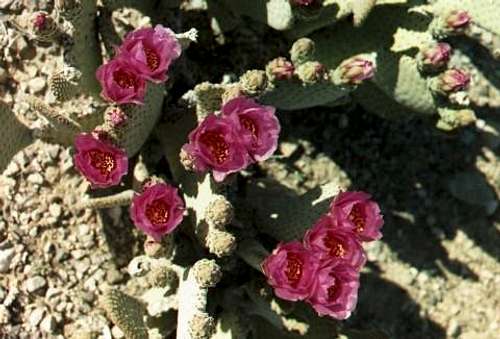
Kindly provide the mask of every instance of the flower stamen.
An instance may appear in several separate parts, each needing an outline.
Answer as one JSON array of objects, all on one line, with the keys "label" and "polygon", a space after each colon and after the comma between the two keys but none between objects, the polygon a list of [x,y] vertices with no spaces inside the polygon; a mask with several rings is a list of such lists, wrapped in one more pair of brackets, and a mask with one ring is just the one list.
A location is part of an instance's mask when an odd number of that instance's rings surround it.
[{"label": "flower stamen", "polygon": [[205,132],[200,138],[200,142],[207,146],[207,147],[217,163],[220,164],[224,163],[229,157],[229,146],[221,133],[211,132]]},{"label": "flower stamen", "polygon": [[101,151],[97,149],[89,150],[90,163],[93,167],[99,171],[102,175],[109,176],[113,171],[116,167],[116,162],[111,153]]},{"label": "flower stamen", "polygon": [[156,225],[163,224],[167,223],[169,218],[169,205],[165,201],[157,199],[151,203],[146,206],[145,214],[148,219],[151,223]]}]

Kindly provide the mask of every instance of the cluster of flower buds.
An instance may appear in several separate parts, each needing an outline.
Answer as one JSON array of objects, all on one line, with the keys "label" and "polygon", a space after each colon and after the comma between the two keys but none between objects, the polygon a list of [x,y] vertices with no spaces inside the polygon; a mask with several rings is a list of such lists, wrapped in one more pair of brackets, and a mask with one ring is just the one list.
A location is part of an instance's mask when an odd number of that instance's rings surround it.
[{"label": "cluster of flower buds", "polygon": [[261,105],[252,99],[240,96],[225,103],[221,108],[221,115],[212,114],[207,116],[189,135],[189,142],[182,147],[181,160],[186,168],[201,172],[212,170],[214,179],[219,182],[223,181],[229,174],[240,171],[255,161],[263,161],[270,157],[276,149],[280,130],[280,125],[275,113],[275,107]]},{"label": "cluster of flower buds", "polygon": [[138,104],[143,104],[147,81],[158,83],[163,82],[167,80],[167,72],[171,63],[180,56],[182,48],[180,44],[171,30],[158,24],[155,28],[144,28],[133,31],[127,35],[121,45],[116,49],[117,54],[113,59],[99,67],[96,72],[96,76],[102,87],[101,95],[107,100],[120,104],[125,104],[129,103]]},{"label": "cluster of flower buds", "polygon": [[185,208],[184,203],[178,194],[178,190],[171,186],[162,182],[154,181],[150,181],[145,184],[141,193],[134,196],[130,209],[130,216],[135,225],[145,233],[153,238],[155,241],[160,242],[162,237],[167,234],[172,233],[182,221]]},{"label": "cluster of flower buds", "polygon": [[318,220],[311,229],[307,231],[302,242],[296,241],[279,244],[275,250],[262,263],[262,269],[277,296],[283,299],[293,301],[303,300],[310,304],[320,316],[327,315],[336,319],[347,319],[356,306],[359,283],[359,272],[367,258],[360,242],[377,240],[383,237],[380,230],[384,223],[378,204],[370,199],[370,195],[363,192],[342,192],[331,203],[329,211]]}]

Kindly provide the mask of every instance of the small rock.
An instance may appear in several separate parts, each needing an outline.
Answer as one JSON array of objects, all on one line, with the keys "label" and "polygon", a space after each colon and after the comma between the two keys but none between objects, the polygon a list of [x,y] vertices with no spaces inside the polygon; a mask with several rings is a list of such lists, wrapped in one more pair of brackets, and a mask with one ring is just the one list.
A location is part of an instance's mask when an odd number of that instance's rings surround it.
[{"label": "small rock", "polygon": [[0,250],[0,273],[4,273],[8,271],[9,269],[10,264],[13,258],[15,253],[14,248],[5,248],[7,249]]},{"label": "small rock", "polygon": [[447,330],[447,335],[450,337],[455,338],[459,336],[461,332],[461,328],[457,321],[454,319],[452,319],[449,324]]},{"label": "small rock", "polygon": [[49,206],[49,212],[53,217],[57,219],[61,215],[62,211],[62,209],[61,205],[54,203]]},{"label": "small rock", "polygon": [[86,252],[83,250],[75,250],[71,252],[71,254],[74,258],[78,260],[82,258],[86,255]]},{"label": "small rock", "polygon": [[123,275],[121,272],[114,268],[111,269],[106,272],[106,280],[111,284],[116,284],[122,281],[123,279]]},{"label": "small rock", "polygon": [[46,281],[43,277],[39,276],[35,276],[33,277],[28,279],[24,284],[25,289],[30,293],[31,293],[40,289],[46,286]]},{"label": "small rock", "polygon": [[90,226],[86,224],[83,224],[79,226],[78,231],[79,235],[82,236],[89,234],[90,230]]},{"label": "small rock", "polygon": [[56,327],[56,323],[54,317],[51,315],[47,315],[43,320],[40,325],[40,329],[43,331],[47,333],[52,333],[55,331]]},{"label": "small rock", "polygon": [[31,183],[41,185],[44,181],[44,180],[43,176],[39,173],[31,173],[27,178],[27,180]]},{"label": "small rock", "polygon": [[113,338],[117,339],[121,339],[125,337],[124,333],[122,331],[119,327],[115,326],[114,325],[111,331]]},{"label": "small rock", "polygon": [[44,78],[40,77],[36,77],[29,81],[28,85],[31,90],[31,92],[35,94],[40,93],[44,90],[46,86],[46,82]]},{"label": "small rock", "polygon": [[30,313],[29,318],[29,322],[32,327],[36,327],[41,321],[43,317],[45,310],[41,308],[36,308]]},{"label": "small rock", "polygon": [[9,324],[11,315],[10,314],[9,310],[4,305],[0,305],[0,325],[5,325]]}]

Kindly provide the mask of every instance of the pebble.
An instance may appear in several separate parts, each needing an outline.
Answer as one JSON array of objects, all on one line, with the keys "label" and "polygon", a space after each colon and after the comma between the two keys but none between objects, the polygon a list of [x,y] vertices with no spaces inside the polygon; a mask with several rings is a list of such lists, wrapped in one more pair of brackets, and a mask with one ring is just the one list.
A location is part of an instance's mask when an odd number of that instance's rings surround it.
[{"label": "pebble", "polygon": [[46,82],[44,78],[40,77],[36,77],[29,81],[28,85],[31,90],[31,92],[35,94],[40,93],[44,90],[46,86]]},{"label": "pebble", "polygon": [[31,293],[40,289],[46,286],[46,281],[43,277],[39,276],[35,276],[33,277],[28,279],[24,284],[25,289],[30,293]]},{"label": "pebble", "polygon": [[15,253],[14,248],[9,248],[1,250],[0,251],[0,273],[4,273],[8,271],[10,265]]},{"label": "pebble", "polygon": [[112,268],[106,272],[106,280],[111,284],[116,284],[122,281],[123,279],[123,275],[121,272],[114,268]]},{"label": "pebble", "polygon": [[45,311],[41,308],[36,308],[30,313],[29,318],[29,322],[32,327],[36,327],[41,321],[43,317]]},{"label": "pebble", "polygon": [[125,336],[123,332],[119,327],[115,326],[114,325],[111,331],[113,338],[117,339],[121,339],[126,337]]},{"label": "pebble", "polygon": [[49,206],[49,211],[52,216],[57,219],[61,215],[62,211],[62,209],[61,205],[54,203]]},{"label": "pebble", "polygon": [[452,319],[449,324],[447,330],[447,335],[450,337],[455,338],[459,336],[461,332],[461,328],[457,321],[458,320]]},{"label": "pebble", "polygon": [[54,317],[51,315],[47,315],[43,320],[40,325],[40,329],[43,331],[47,333],[52,333],[55,331],[56,327],[56,323]]},{"label": "pebble", "polygon": [[39,173],[31,173],[27,178],[28,181],[34,184],[42,185],[41,184],[45,181],[44,180],[43,176]]}]

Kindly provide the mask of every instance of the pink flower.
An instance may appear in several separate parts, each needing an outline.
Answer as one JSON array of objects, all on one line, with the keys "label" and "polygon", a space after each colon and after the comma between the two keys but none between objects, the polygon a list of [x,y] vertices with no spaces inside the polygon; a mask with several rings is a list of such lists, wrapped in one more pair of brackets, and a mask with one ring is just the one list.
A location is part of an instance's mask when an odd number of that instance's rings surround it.
[{"label": "pink flower", "polygon": [[212,169],[214,179],[219,182],[224,180],[227,175],[238,171],[244,168],[249,164],[250,158],[238,130],[239,126],[239,122],[235,121],[233,117],[221,117],[213,114],[206,117],[189,135],[189,143],[185,144],[182,149],[186,156],[191,159],[194,169],[200,172]]},{"label": "pink flower", "polygon": [[75,140],[75,145],[76,153],[74,157],[74,163],[79,172],[89,180],[93,187],[105,188],[118,184],[123,176],[128,172],[128,159],[124,150],[118,148],[106,141],[85,133],[80,133]]},{"label": "pink flower", "polygon": [[277,147],[280,128],[279,122],[275,115],[275,108],[271,106],[266,106],[258,104],[252,99],[241,96],[226,102],[221,109],[223,115],[228,116],[232,115],[237,116],[241,127],[239,133],[245,141],[245,144],[250,155],[255,161],[263,161],[270,157],[275,151]]},{"label": "pink flower", "polygon": [[366,257],[363,248],[353,233],[344,229],[333,226],[331,218],[327,216],[322,216],[311,229],[307,231],[304,237],[304,243],[305,247],[316,255],[322,260],[329,260],[333,259],[351,266],[357,270],[361,268],[366,261]]},{"label": "pink flower", "polygon": [[177,189],[169,185],[162,183],[157,183],[146,187],[140,194],[134,196],[130,210],[130,215],[135,225],[145,233],[153,237],[156,241],[160,241],[162,236],[172,232],[181,222],[183,218],[184,204],[178,194]]},{"label": "pink flower", "polygon": [[119,55],[125,59],[143,78],[155,82],[162,82],[167,80],[166,73],[171,63],[181,55],[181,46],[175,36],[174,32],[160,25],[158,25],[154,28],[142,28],[127,34],[122,44],[119,49]]},{"label": "pink flower", "polygon": [[270,256],[265,259],[261,265],[263,271],[267,278],[268,282],[274,289],[276,295],[283,299],[293,301],[303,300],[310,297],[320,263],[318,259],[307,251],[300,242],[295,241],[283,244],[283,242],[277,246]]},{"label": "pink flower", "polygon": [[146,81],[142,78],[137,73],[124,59],[118,57],[99,67],[96,72],[96,76],[102,87],[101,96],[110,101],[120,104],[132,103],[137,104],[143,104],[146,87]]},{"label": "pink flower", "polygon": [[348,318],[356,306],[359,286],[359,273],[353,268],[338,261],[333,260],[324,265],[318,272],[312,295],[307,300],[320,316],[326,315],[334,318],[340,320]]},{"label": "pink flower", "polygon": [[336,227],[345,228],[354,232],[361,241],[371,241],[380,239],[383,236],[380,230],[384,222],[378,204],[370,199],[370,195],[364,192],[342,192],[335,198],[330,207],[330,211],[336,226]]},{"label": "pink flower", "polygon": [[446,93],[452,93],[467,89],[470,84],[471,78],[470,74],[463,70],[453,68],[446,71],[440,75],[439,80],[439,89]]}]

